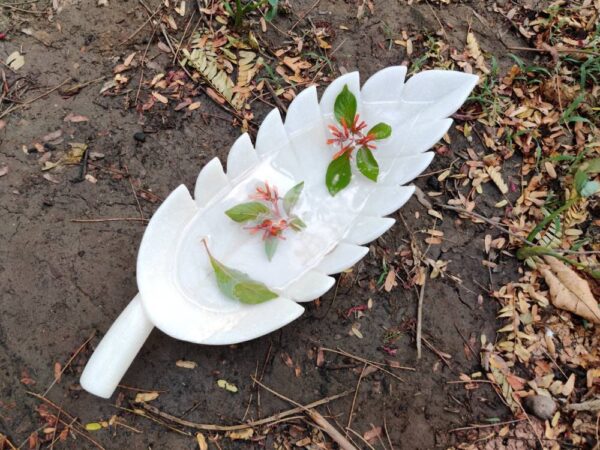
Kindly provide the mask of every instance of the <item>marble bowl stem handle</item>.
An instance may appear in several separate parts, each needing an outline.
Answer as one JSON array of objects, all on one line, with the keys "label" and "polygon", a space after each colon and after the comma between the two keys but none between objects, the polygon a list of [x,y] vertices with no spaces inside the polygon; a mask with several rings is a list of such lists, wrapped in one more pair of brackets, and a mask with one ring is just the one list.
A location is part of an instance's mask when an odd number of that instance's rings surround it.
[{"label": "marble bowl stem handle", "polygon": [[80,383],[85,390],[100,397],[107,398],[111,397],[114,391],[149,335],[154,326],[147,316],[142,306],[140,293],[138,293],[116,320],[97,347],[87,364],[81,376]]}]

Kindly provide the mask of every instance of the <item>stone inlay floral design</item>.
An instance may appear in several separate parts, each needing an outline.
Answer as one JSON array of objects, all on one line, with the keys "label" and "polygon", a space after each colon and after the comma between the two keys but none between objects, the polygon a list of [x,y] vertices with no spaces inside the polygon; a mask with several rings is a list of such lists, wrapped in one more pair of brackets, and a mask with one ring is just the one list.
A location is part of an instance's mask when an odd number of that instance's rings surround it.
[{"label": "stone inlay floral design", "polygon": [[239,223],[252,224],[244,227],[253,234],[260,233],[264,242],[266,254],[270,262],[280,241],[285,239],[284,233],[289,229],[298,232],[307,227],[302,220],[292,213],[304,186],[304,182],[300,182],[289,190],[284,197],[279,196],[277,186],[271,186],[265,181],[263,185],[256,188],[256,192],[251,197],[253,201],[239,204],[227,210],[225,214],[234,221]]},{"label": "stone inlay floral design", "polygon": [[358,149],[356,153],[356,165],[361,174],[373,181],[377,181],[379,174],[379,165],[372,151],[376,149],[375,141],[390,138],[392,131],[391,126],[383,122],[378,123],[365,133],[368,124],[361,119],[357,112],[357,100],[346,84],[335,100],[334,109],[335,117],[341,128],[336,125],[328,125],[332,138],[327,140],[327,145],[334,145],[337,150],[327,170],[326,177],[326,185],[331,195],[335,195],[349,184],[352,176],[351,161],[354,150]]}]

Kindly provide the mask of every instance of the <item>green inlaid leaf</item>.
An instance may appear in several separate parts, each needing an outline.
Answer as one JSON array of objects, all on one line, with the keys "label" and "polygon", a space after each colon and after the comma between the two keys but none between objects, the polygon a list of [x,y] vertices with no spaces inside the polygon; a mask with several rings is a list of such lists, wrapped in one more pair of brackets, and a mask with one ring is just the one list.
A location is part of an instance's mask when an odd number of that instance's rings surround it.
[{"label": "green inlaid leaf", "polygon": [[300,182],[289,190],[285,195],[283,199],[283,205],[285,212],[289,215],[296,204],[303,189],[304,182]]},{"label": "green inlaid leaf", "polygon": [[343,154],[331,162],[328,167],[326,175],[326,185],[331,195],[334,196],[349,184],[352,176],[349,154]]},{"label": "green inlaid leaf", "polygon": [[594,180],[592,181],[587,181],[581,190],[580,195],[585,198],[590,197],[600,192],[600,183]]},{"label": "green inlaid leaf", "polygon": [[244,222],[248,221],[255,220],[262,214],[268,214],[270,211],[267,206],[260,202],[255,201],[240,204],[235,206],[231,208],[224,213],[236,222]]},{"label": "green inlaid leaf", "polygon": [[275,253],[279,243],[280,239],[276,237],[270,237],[266,239],[265,240],[265,252],[269,261],[271,261]]},{"label": "green inlaid leaf", "polygon": [[299,218],[297,217],[293,217],[289,224],[291,228],[295,231],[302,231],[302,229],[306,228],[306,224]]},{"label": "green inlaid leaf", "polygon": [[357,153],[357,166],[359,170],[363,175],[371,180],[376,182],[379,174],[379,167],[377,162],[371,150],[365,147],[361,147]]},{"label": "green inlaid leaf", "polygon": [[251,304],[257,304],[277,298],[277,294],[271,291],[262,283],[254,281],[244,281],[246,282],[241,282],[235,285],[234,290],[234,294],[238,300],[244,303]]},{"label": "green inlaid leaf", "polygon": [[337,121],[341,123],[342,119],[343,118],[348,126],[352,125],[357,109],[357,102],[356,98],[353,93],[349,90],[347,85],[345,85],[341,92],[336,98],[334,105],[334,113]]},{"label": "green inlaid leaf", "polygon": [[278,297],[278,294],[269,290],[265,284],[253,280],[246,274],[240,271],[227,267],[212,256],[205,241],[203,241],[220,290],[226,296],[232,299],[248,304],[258,304]]},{"label": "green inlaid leaf", "polygon": [[391,136],[392,130],[391,126],[385,123],[381,122],[372,127],[367,134],[370,135],[374,135],[377,140],[385,139]]}]

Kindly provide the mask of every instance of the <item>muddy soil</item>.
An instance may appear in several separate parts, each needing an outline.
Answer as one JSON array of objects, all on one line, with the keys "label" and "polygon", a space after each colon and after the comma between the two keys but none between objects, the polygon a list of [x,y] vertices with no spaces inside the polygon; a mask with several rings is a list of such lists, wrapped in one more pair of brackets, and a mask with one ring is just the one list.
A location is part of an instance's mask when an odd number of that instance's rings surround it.
[{"label": "muddy soil", "polygon": [[[8,173],[0,179],[0,428],[17,446],[43,424],[37,411],[40,402],[26,391],[44,392],[53,381],[55,362],[63,363],[96,330],[89,346],[75,359],[46,397],[85,423],[106,420],[116,413],[140,434],[121,428],[93,432],[93,437],[107,449],[197,449],[195,439],[114,408],[115,400],[126,406],[136,392],[124,387],[110,400],[99,399],[81,390],[77,379],[91,351],[136,291],[135,261],[145,224],[131,221],[76,223],[72,219],[103,217],[138,217],[138,207],[127,179],[117,179],[107,172],[94,172],[98,183],[76,182],[79,166],[67,166],[45,180],[38,161],[41,155],[22,151],[45,135],[62,128],[64,140],[59,146],[64,151],[68,142],[82,142],[105,157],[96,164],[126,170],[161,199],[182,182],[191,190],[200,167],[216,155],[225,160],[228,149],[240,132],[210,98],[200,94],[201,109],[186,115],[159,106],[141,116],[126,105],[126,96],[109,97],[98,94],[101,83],[83,89],[78,95],[63,99],[56,91],[5,117],[6,125],[0,132],[0,166],[8,165]],[[340,277],[338,289],[309,305],[301,318],[279,331],[247,343],[229,347],[198,346],[175,340],[155,330],[123,380],[123,386],[163,391],[153,406],[195,422],[230,424],[249,418],[261,418],[291,406],[254,387],[250,376],[262,372],[264,384],[299,402],[306,403],[356,387],[362,364],[325,352],[325,364],[317,368],[315,356],[317,347],[341,348],[363,358],[379,361],[389,358],[417,370],[397,372],[404,382],[378,371],[363,378],[356,400],[352,428],[361,434],[385,422],[395,449],[441,449],[455,442],[450,429],[490,418],[506,418],[510,414],[488,386],[467,392],[461,384],[447,384],[462,373],[479,372],[478,348],[481,333],[494,340],[496,304],[484,292],[515,276],[516,262],[508,257],[493,271],[482,265],[485,234],[498,234],[488,228],[462,221],[450,212],[443,215],[444,244],[431,246],[428,257],[448,261],[448,273],[462,279],[462,284],[448,275],[426,282],[423,324],[424,337],[438,350],[451,356],[447,365],[425,345],[422,359],[417,360],[413,332],[417,300],[416,291],[400,284],[389,293],[374,284],[383,271],[382,258],[404,278],[399,250],[409,247],[412,232],[425,249],[422,231],[432,227],[434,219],[415,198],[395,216],[397,225],[371,246],[371,251],[353,271]],[[0,43],[1,59],[22,46],[27,64],[21,72],[31,83],[30,95],[45,92],[70,77],[83,82],[111,75],[115,57],[144,49],[149,36],[147,30],[125,45],[118,45],[147,18],[139,2],[113,0],[103,9],[88,0],[68,3],[50,23],[44,16],[19,16],[24,22],[5,16],[2,23],[13,37]],[[329,21],[334,30],[345,24],[350,31],[339,31],[333,40],[335,68],[358,69],[364,79],[382,67],[414,60],[401,47],[389,47],[385,33],[411,29],[433,34],[443,24],[449,43],[462,48],[468,26],[476,32],[482,46],[495,54],[503,68],[510,63],[496,33],[503,33],[505,42],[521,45],[502,17],[493,13],[485,1],[465,1],[440,8],[423,3],[375,1],[374,14],[357,21],[355,2],[324,0],[309,15],[314,21]],[[444,169],[468,145],[480,150],[477,142],[468,143],[453,129],[450,152],[437,156],[428,172]],[[283,424],[258,442],[220,440],[221,448],[273,448],[277,433],[290,425]],[[322,413],[346,425],[353,394],[322,407]],[[366,303],[371,298],[374,306],[360,319],[345,314],[350,307]],[[394,358],[382,351],[383,341],[395,332],[398,352]],[[27,27],[46,32],[47,45],[18,31]],[[415,181],[425,192],[436,188],[436,177],[425,175]],[[82,437],[59,444],[63,448],[93,448]],[[236,395],[215,387],[221,377],[240,388]],[[297,20],[294,15],[277,17],[275,24],[284,30]],[[141,199],[143,214],[149,218],[160,204]],[[313,6],[312,1],[294,1],[291,8],[299,14]],[[87,116],[89,122],[67,123],[62,120],[70,113]],[[253,107],[258,123],[270,109],[257,102]],[[199,363],[195,370],[177,367],[174,362],[183,359]],[[484,201],[493,206],[500,198],[491,191]],[[362,339],[349,332],[359,322]],[[145,142],[134,140],[134,133],[145,131]],[[169,58],[160,55],[155,62],[167,67]],[[267,39],[275,42],[282,37],[268,32]]]}]

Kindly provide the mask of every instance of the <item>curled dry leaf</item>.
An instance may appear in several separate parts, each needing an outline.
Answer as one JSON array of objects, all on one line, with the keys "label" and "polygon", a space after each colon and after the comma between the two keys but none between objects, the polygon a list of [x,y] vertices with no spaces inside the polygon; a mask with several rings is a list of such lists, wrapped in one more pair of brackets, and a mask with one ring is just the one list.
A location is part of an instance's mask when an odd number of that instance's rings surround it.
[{"label": "curled dry leaf", "polygon": [[201,433],[199,431],[196,435],[196,439],[198,444],[199,450],[208,450],[208,445],[205,436]]},{"label": "curled dry leaf", "polygon": [[251,439],[255,431],[251,428],[246,428],[238,431],[232,431],[227,433],[227,437],[232,440],[247,440]]},{"label": "curled dry leaf", "polygon": [[182,368],[190,369],[194,369],[197,367],[197,363],[193,361],[183,360],[180,360],[176,361],[176,366]]},{"label": "curled dry leaf", "polygon": [[148,392],[138,393],[135,398],[134,402],[137,403],[148,402],[156,399],[159,395],[159,393],[155,391],[151,392]]},{"label": "curled dry leaf", "polygon": [[576,272],[557,259],[551,256],[544,256],[544,259],[550,266],[539,268],[549,287],[551,300],[554,306],[576,314],[593,323],[600,323],[600,309],[586,281],[578,276]]}]

